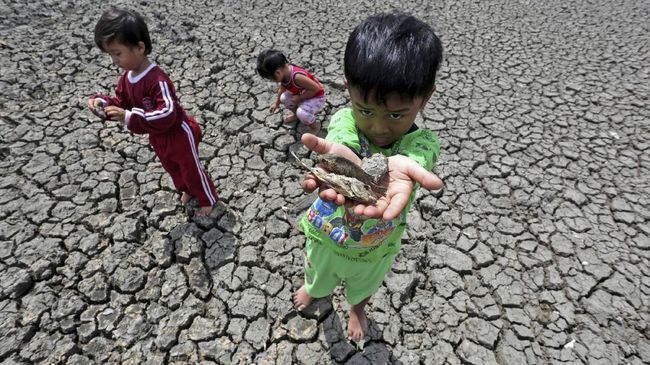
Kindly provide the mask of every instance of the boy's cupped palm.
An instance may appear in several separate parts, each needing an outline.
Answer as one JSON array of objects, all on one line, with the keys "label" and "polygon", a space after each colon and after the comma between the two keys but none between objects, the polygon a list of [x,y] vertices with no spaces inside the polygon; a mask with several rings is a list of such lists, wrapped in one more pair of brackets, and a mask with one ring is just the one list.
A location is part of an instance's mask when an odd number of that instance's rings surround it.
[{"label": "boy's cupped palm", "polygon": [[[396,155],[388,157],[389,178],[390,182],[387,188],[386,195],[378,199],[377,203],[373,205],[358,204],[354,206],[355,214],[371,218],[382,218],[387,221],[396,218],[406,208],[410,196],[416,183],[429,190],[440,190],[443,186],[442,180],[406,156]],[[312,134],[305,133],[302,137],[302,143],[309,149],[319,154],[332,153],[341,155],[356,163],[361,164],[360,158],[348,147],[338,143],[320,138]],[[346,204],[346,198],[332,189],[322,185],[312,174],[306,176],[302,184],[304,190],[310,192],[320,188],[319,196],[324,200],[333,201],[340,205]]]}]

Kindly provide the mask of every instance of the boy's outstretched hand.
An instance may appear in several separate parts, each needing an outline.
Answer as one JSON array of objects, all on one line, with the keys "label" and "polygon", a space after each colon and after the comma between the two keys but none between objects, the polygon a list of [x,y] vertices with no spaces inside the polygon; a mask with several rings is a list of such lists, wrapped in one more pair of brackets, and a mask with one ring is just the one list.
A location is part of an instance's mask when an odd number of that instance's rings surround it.
[{"label": "boy's outstretched hand", "polygon": [[[422,167],[414,161],[405,156],[397,155],[388,158],[388,164],[390,181],[385,196],[378,199],[375,205],[358,204],[354,208],[355,214],[372,218],[382,218],[386,220],[391,220],[397,217],[405,209],[416,182],[428,190],[440,190],[443,186],[442,180]],[[353,151],[344,145],[323,139],[307,133],[302,136],[302,143],[311,150],[320,154],[329,153],[335,153],[343,156],[360,165],[361,160]],[[336,202],[340,206],[346,202],[345,197],[330,188],[323,188],[318,195],[323,199]],[[321,182],[311,175],[308,175],[303,182],[303,190],[310,192],[321,187]]]}]

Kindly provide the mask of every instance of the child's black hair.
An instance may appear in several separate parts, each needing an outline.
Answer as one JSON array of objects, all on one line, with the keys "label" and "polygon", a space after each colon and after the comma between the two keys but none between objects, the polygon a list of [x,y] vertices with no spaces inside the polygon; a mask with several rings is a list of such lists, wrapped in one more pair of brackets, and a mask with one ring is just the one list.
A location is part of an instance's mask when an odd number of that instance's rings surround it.
[{"label": "child's black hair", "polygon": [[430,26],[412,16],[401,14],[379,14],[369,17],[356,27],[350,35],[346,47],[344,59],[344,72],[349,85],[360,88],[366,101],[370,92],[374,92],[374,97],[380,102],[385,103],[389,93],[394,93],[411,98],[428,95],[434,89],[436,73],[442,61],[443,46]]},{"label": "child's black hair", "polygon": [[152,49],[152,45],[149,34],[148,29],[143,17],[138,12],[117,8],[113,8],[104,12],[97,23],[94,32],[94,39],[96,44],[101,50],[105,52],[104,45],[114,41],[129,46],[137,46],[139,42],[143,42],[145,46],[145,54],[149,54]]},{"label": "child's black hair", "polygon": [[264,78],[268,79],[272,77],[277,69],[283,67],[288,63],[287,59],[282,52],[274,49],[265,49],[258,55],[257,60],[257,70],[258,74]]}]

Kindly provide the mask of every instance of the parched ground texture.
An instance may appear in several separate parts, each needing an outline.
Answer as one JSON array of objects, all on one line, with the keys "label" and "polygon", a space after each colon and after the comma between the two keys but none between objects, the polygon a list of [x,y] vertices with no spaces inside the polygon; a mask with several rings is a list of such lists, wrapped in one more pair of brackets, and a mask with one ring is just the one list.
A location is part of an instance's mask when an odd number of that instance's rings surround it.
[{"label": "parched ground texture", "polygon": [[[333,1],[118,2],[146,15],[154,42],[153,59],[169,73],[187,110],[199,119],[205,134],[200,156],[215,180],[222,201],[214,218],[191,219],[143,136],[133,136],[113,123],[102,124],[83,107],[88,94],[112,91],[120,71],[93,45],[92,30],[104,7],[99,2],[2,0],[0,16],[0,363],[111,364],[115,363],[324,364],[641,364],[650,362],[650,9],[646,1],[362,1],[349,3]],[[372,325],[362,350],[345,340],[348,307],[340,290],[302,315],[293,310],[289,297],[302,281],[303,239],[294,222],[310,201],[298,186],[304,174],[289,161],[288,148],[295,148],[303,129],[281,124],[280,114],[268,115],[273,89],[254,73],[254,56],[265,47],[278,47],[322,80],[329,95],[322,122],[350,101],[343,86],[342,57],[347,35],[367,14],[396,10],[408,11],[435,26],[447,50],[436,93],[418,124],[437,131],[442,141],[441,161],[434,171],[446,181],[443,193],[420,192],[409,217],[410,227],[393,270],[367,310]]]}]

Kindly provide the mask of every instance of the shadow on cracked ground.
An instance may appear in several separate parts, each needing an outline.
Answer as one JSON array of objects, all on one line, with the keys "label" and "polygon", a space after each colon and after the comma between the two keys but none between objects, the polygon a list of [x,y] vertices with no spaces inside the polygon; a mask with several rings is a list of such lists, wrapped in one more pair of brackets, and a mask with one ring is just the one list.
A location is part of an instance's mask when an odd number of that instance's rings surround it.
[{"label": "shadow on cracked ground", "polygon": [[[101,124],[84,109],[86,97],[97,91],[112,93],[119,71],[93,46],[92,29],[101,12],[96,3],[73,1],[60,3],[8,1],[0,16],[0,136],[0,361],[4,364],[30,363],[97,364],[103,363],[412,364],[640,364],[650,362],[649,313],[650,191],[648,181],[650,160],[647,53],[650,37],[640,30],[649,18],[645,2],[504,2],[403,2],[343,4],[331,2],[222,2],[213,4],[127,3],[146,16],[154,40],[153,59],[169,73],[187,110],[199,120],[205,133],[200,156],[215,181],[222,203],[212,217],[192,220],[144,138],[128,134],[113,123]],[[342,79],[343,48],[349,32],[366,14],[397,9],[412,13],[435,26],[447,50],[436,93],[418,123],[437,132],[443,143],[440,163],[435,172],[445,179],[445,192],[437,197],[421,190],[409,217],[409,231],[391,273],[367,309],[372,328],[362,350],[345,340],[348,307],[340,290],[301,315],[292,310],[290,297],[302,281],[303,237],[294,224],[309,202],[298,186],[303,173],[291,163],[287,151],[295,147],[301,130],[266,112],[274,94],[254,72],[254,58],[262,47],[279,47],[322,80],[328,92],[328,104],[321,116],[325,125],[332,114],[349,102]]]}]

